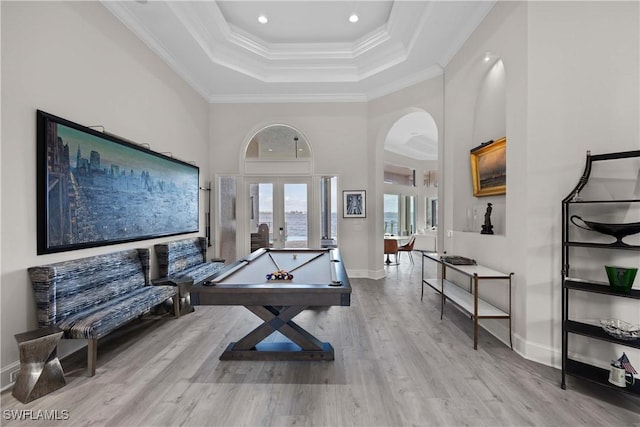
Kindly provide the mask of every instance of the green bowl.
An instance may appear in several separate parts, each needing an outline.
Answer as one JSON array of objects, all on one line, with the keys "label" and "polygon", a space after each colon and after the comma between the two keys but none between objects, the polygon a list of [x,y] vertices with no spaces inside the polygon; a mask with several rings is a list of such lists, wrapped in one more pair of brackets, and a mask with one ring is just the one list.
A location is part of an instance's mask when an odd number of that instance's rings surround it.
[{"label": "green bowl", "polygon": [[631,268],[612,266],[605,266],[605,268],[608,278],[609,283],[612,290],[625,293],[630,293],[634,280],[638,270],[637,268]]}]

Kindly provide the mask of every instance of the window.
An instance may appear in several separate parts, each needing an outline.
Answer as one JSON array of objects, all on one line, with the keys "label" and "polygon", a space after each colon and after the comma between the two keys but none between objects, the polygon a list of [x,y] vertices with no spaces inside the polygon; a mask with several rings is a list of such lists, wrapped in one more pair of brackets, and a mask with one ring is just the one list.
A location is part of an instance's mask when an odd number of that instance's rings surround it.
[{"label": "window", "polygon": [[393,194],[384,194],[384,234],[399,234],[399,195]]}]

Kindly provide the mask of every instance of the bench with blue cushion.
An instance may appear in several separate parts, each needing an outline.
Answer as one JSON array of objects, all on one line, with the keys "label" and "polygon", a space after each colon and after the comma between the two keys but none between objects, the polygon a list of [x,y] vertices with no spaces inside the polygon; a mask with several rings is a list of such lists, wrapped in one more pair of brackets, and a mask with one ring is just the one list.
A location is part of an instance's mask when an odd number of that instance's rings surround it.
[{"label": "bench with blue cushion", "polygon": [[117,252],[34,267],[28,269],[34,291],[37,309],[37,320],[40,327],[57,326],[64,332],[64,339],[88,339],[88,376],[95,375],[97,356],[97,340],[173,297],[174,316],[179,318],[179,308],[176,288],[172,286],[151,286],[149,267],[150,254],[148,249],[131,249]]},{"label": "bench with blue cushion", "polygon": [[169,281],[180,282],[188,280],[197,285],[209,280],[213,275],[224,267],[224,262],[212,262],[206,260],[206,239],[202,237],[195,237],[155,245],[155,250],[159,266],[159,272],[161,279],[166,277]]}]

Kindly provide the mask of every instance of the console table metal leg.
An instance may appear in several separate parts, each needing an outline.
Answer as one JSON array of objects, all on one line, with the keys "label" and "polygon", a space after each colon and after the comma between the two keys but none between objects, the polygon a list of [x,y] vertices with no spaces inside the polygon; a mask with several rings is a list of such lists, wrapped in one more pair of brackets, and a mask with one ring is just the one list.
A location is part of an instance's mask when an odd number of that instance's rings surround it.
[{"label": "console table metal leg", "polygon": [[478,336],[478,275],[474,273],[473,280],[473,285],[474,307],[473,319],[474,329],[474,350],[477,350]]},{"label": "console table metal leg", "polygon": [[440,263],[441,273],[441,291],[440,289],[441,295],[441,315],[440,319],[442,320],[443,319],[444,307],[446,300],[446,298],[444,288],[444,282],[446,278],[446,268],[445,270],[444,264]]}]

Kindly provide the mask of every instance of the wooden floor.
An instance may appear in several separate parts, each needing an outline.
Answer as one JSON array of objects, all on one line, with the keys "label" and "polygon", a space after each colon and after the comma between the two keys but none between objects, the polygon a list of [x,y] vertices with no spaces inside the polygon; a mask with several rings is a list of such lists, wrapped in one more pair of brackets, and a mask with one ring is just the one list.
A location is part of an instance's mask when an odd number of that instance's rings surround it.
[{"label": "wooden floor", "polygon": [[[411,267],[406,256],[400,267],[386,267],[389,276],[383,280],[352,279],[352,306],[309,310],[294,320],[319,338],[333,344],[337,359],[333,362],[245,362],[217,360],[226,346],[260,324],[260,320],[243,307],[197,307],[196,311],[180,318],[142,319],[99,343],[97,373],[93,378],[85,377],[84,353],[63,360],[67,386],[26,405],[15,400],[8,391],[1,396],[3,426],[313,426],[631,426],[640,426],[640,399],[569,378],[568,390],[560,390],[560,371],[525,360],[482,330],[478,351],[472,349],[472,323],[467,317],[452,309],[440,320],[439,301],[435,292],[426,289],[424,301],[420,302],[420,266]],[[41,411],[56,411],[60,420],[33,420],[45,416]],[[27,416],[27,420],[15,420],[16,414]]]}]

